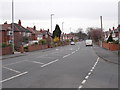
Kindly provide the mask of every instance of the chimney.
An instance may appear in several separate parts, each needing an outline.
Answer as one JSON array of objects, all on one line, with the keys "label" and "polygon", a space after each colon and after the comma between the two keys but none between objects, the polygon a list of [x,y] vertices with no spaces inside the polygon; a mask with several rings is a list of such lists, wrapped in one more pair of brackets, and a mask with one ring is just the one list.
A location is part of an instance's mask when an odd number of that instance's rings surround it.
[{"label": "chimney", "polygon": [[109,31],[111,31],[111,28],[109,28]]},{"label": "chimney", "polygon": [[19,26],[21,26],[21,20],[19,20],[18,23]]},{"label": "chimney", "polygon": [[42,33],[42,29],[40,29],[41,34]]},{"label": "chimney", "polygon": [[49,28],[48,31],[49,33]]},{"label": "chimney", "polygon": [[114,26],[113,29],[114,30],[115,30]]},{"label": "chimney", "polygon": [[36,26],[34,26],[33,29],[36,30]]}]

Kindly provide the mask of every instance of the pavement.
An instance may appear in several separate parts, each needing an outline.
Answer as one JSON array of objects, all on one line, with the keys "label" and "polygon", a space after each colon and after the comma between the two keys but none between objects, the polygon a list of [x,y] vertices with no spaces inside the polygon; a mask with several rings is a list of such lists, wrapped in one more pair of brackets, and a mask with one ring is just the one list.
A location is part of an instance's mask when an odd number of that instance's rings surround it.
[{"label": "pavement", "polygon": [[108,62],[120,65],[120,62],[118,61],[119,57],[120,53],[119,55],[119,51],[111,51],[104,48],[100,47],[96,45],[94,45],[94,50],[99,57]]}]

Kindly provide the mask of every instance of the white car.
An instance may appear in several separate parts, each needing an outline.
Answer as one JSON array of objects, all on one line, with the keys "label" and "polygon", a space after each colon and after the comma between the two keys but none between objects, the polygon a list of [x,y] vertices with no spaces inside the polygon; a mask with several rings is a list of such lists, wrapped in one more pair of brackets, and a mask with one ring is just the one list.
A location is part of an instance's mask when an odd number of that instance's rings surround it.
[{"label": "white car", "polygon": [[93,43],[91,39],[89,39],[85,41],[85,45],[88,46],[93,46]]},{"label": "white car", "polygon": [[75,45],[75,41],[74,43],[72,40],[71,45]]}]

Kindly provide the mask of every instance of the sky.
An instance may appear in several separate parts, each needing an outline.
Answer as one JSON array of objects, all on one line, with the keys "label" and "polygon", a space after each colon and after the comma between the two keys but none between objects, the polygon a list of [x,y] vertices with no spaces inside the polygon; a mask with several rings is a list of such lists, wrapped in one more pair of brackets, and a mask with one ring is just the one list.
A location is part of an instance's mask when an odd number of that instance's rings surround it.
[{"label": "sky", "polygon": [[[113,27],[117,27],[118,23],[118,3],[120,0],[14,0],[14,22],[17,23],[19,19],[22,21],[22,26],[27,27],[27,26],[32,27],[35,25],[37,29],[38,30],[43,29],[48,30],[46,29],[50,29],[51,32],[51,14],[55,14],[52,17],[52,32],[55,28],[56,23],[57,24],[59,25],[61,30],[66,33],[72,32],[76,32],[78,28],[83,28],[84,33],[88,27],[99,27],[100,29],[100,16],[104,17],[103,18],[103,25],[104,31],[106,31]],[[11,4],[12,0],[0,0],[0,11],[2,11],[0,15],[0,24],[2,24],[6,21],[9,23],[13,22],[12,21],[11,16],[12,18],[12,6]],[[64,22],[63,27],[63,31],[62,28],[62,22]]]}]

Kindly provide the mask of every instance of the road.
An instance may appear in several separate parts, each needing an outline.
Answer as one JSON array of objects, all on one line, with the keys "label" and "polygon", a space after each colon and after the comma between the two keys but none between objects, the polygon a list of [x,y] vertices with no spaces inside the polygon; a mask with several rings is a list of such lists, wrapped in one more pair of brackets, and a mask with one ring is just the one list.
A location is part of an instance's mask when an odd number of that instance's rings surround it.
[{"label": "road", "polygon": [[106,62],[100,58],[96,55],[94,49],[93,51],[94,46],[92,47],[86,47],[84,43],[85,42],[79,42],[75,44],[77,45],[71,45],[60,47],[54,48],[44,51],[45,52],[41,51],[30,52],[25,56],[18,57],[9,59],[6,59],[2,61],[2,81],[0,81],[1,84],[2,82],[2,87],[5,88],[118,88],[118,65]]}]

